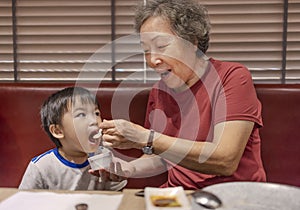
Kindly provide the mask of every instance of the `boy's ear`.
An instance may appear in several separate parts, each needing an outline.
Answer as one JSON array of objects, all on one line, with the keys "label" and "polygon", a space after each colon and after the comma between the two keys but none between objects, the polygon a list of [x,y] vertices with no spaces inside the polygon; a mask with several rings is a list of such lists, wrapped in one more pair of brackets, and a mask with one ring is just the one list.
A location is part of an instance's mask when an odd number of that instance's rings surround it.
[{"label": "boy's ear", "polygon": [[54,137],[60,139],[64,137],[64,134],[62,130],[59,125],[52,124],[49,126],[49,130]]}]

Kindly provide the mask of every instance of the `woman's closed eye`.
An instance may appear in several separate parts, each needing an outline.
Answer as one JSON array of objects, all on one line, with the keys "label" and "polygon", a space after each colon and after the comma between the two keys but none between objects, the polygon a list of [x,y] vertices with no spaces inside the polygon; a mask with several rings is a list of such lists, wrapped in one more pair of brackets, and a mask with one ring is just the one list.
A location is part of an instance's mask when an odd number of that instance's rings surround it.
[{"label": "woman's closed eye", "polygon": [[161,45],[157,46],[158,49],[162,49],[166,48],[169,44],[163,44],[165,45]]},{"label": "woman's closed eye", "polygon": [[[155,52],[158,52],[165,49],[167,46],[168,48],[168,44],[164,45],[161,45],[156,47],[157,49]],[[143,51],[145,54],[154,53],[154,52],[152,52],[148,49],[143,49]]]},{"label": "woman's closed eye", "polygon": [[143,52],[146,54],[150,52],[150,50],[146,48],[142,48]]}]

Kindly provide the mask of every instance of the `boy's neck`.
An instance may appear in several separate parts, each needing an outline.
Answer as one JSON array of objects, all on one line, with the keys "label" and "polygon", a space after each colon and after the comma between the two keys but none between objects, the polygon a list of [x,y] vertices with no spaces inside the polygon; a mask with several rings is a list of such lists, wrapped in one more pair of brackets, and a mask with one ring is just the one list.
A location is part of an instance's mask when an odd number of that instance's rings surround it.
[{"label": "boy's neck", "polygon": [[58,148],[58,151],[61,156],[65,159],[69,161],[77,164],[81,164],[85,162],[87,160],[88,156],[88,154],[84,153],[73,153],[66,151],[61,148]]}]

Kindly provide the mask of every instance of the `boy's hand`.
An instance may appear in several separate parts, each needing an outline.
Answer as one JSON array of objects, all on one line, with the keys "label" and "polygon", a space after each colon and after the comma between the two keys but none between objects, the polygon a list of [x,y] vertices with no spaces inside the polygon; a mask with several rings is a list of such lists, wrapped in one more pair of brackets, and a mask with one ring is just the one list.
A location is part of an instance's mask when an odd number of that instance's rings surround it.
[{"label": "boy's hand", "polygon": [[115,157],[114,156],[114,161],[110,164],[110,168],[109,171],[108,171],[104,169],[94,170],[90,169],[89,172],[91,174],[95,176],[100,177],[103,182],[104,182],[110,181],[119,182],[126,179],[131,176],[134,171],[134,168],[130,163]]},{"label": "boy's hand", "polygon": [[128,178],[129,172],[127,171],[123,171],[121,166],[120,162],[113,163],[113,161],[110,165],[110,169],[111,170],[107,171],[103,169],[100,169],[99,172],[99,176],[100,176],[102,181],[104,182],[111,181],[119,182]]}]

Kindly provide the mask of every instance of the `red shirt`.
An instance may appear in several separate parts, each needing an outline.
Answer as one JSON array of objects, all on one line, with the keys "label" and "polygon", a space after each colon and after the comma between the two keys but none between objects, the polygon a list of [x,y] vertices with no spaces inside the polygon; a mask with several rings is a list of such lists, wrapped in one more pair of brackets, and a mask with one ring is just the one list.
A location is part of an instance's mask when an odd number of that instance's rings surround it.
[{"label": "red shirt", "polygon": [[166,161],[168,168],[168,180],[162,187],[182,186],[186,189],[198,189],[216,183],[231,181],[266,181],[266,176],[263,167],[260,154],[260,144],[259,127],[263,126],[261,115],[261,104],[257,98],[250,73],[247,68],[238,63],[224,62],[210,59],[210,64],[202,78],[189,89],[178,93],[167,87],[164,82],[160,81],[154,85],[150,93],[146,116],[145,127],[151,128],[158,132],[171,136],[183,138],[192,141],[212,141],[214,125],[220,122],[236,120],[243,120],[255,122],[255,124],[238,167],[232,176],[220,176],[204,174],[187,169],[167,160]]}]

